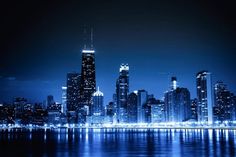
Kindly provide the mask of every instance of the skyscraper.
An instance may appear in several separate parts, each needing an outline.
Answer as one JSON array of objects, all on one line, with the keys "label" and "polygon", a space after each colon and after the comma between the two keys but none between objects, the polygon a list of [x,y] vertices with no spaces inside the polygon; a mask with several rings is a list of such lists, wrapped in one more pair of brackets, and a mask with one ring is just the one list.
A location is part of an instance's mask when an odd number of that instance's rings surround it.
[{"label": "skyscraper", "polygon": [[217,82],[214,86],[214,100],[215,104],[214,107],[214,120],[220,121],[224,121],[228,120],[229,121],[231,117],[232,106],[231,104],[232,100],[231,93],[227,90],[227,86],[222,82]]},{"label": "skyscraper", "polygon": [[91,115],[103,115],[104,111],[103,100],[103,93],[99,90],[99,86],[97,90],[94,94],[93,92],[93,103],[91,109]]},{"label": "skyscraper", "polygon": [[93,35],[91,30],[91,41],[90,45],[87,45],[86,42],[82,51],[82,59],[81,78],[81,92],[82,102],[81,102],[83,106],[88,106],[90,111],[91,111],[92,101],[92,94],[95,92],[96,88],[96,84],[95,65],[95,51],[93,47]]},{"label": "skyscraper", "polygon": [[130,123],[137,123],[137,93],[133,92],[129,94],[128,97],[127,105],[128,121]]},{"label": "skyscraper", "polygon": [[212,88],[211,75],[212,74],[207,71],[202,71],[198,73],[197,72],[196,79],[197,92],[198,106],[198,121],[204,123],[212,124],[213,120],[213,107],[212,92]]},{"label": "skyscraper", "polygon": [[67,99],[67,110],[70,111],[75,111],[79,108],[83,106],[80,105],[80,91],[81,75],[79,73],[73,72],[72,73],[68,73],[67,76],[67,91],[66,95]]},{"label": "skyscraper", "polygon": [[[172,87],[171,85],[171,90],[165,93],[165,103],[166,121],[173,122],[182,122],[188,120],[191,116],[191,112],[190,97],[190,93],[188,89],[186,88],[179,88],[181,87],[172,88],[173,86]],[[178,82],[174,82],[172,78],[172,84],[176,84]],[[175,81],[177,80],[175,79],[174,79]]]},{"label": "skyscraper", "polygon": [[128,64],[121,64],[119,72],[119,78],[117,79],[116,86],[117,105],[117,111],[118,121],[123,122],[127,122],[127,101],[129,90],[129,68]]},{"label": "skyscraper", "polygon": [[145,103],[146,103],[148,98],[148,94],[146,90],[138,90],[137,93],[138,96],[137,101],[137,119],[138,123],[144,123],[145,121],[145,111],[143,107],[144,107]]}]

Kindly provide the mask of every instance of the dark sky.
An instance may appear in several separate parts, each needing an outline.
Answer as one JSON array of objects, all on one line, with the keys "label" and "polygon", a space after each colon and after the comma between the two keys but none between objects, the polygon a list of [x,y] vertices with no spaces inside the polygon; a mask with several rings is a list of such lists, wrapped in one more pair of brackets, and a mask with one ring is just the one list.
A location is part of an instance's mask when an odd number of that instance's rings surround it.
[{"label": "dark sky", "polygon": [[212,72],[213,84],[218,80],[224,81],[232,92],[236,93],[236,73],[235,69],[236,47],[236,8],[232,1],[211,1],[203,0],[169,1],[165,0],[161,1],[127,1],[77,1],[64,3],[56,1],[33,1],[10,1],[1,4],[1,23],[0,30],[1,34],[0,79],[0,101],[11,101],[13,97],[18,96],[26,97],[31,101],[42,101],[50,94],[54,95],[57,101],[61,102],[61,86],[66,84],[66,72],[80,71],[81,65],[81,50],[83,46],[83,25],[94,26],[94,44],[96,51],[96,68],[97,84],[104,93],[106,103],[110,100],[115,90],[115,84],[119,71],[120,63],[130,63],[130,91],[138,89],[146,89],[150,94],[154,94],[158,98],[162,98],[164,93],[169,87],[170,76],[176,76],[181,87],[186,87],[190,90],[192,98],[196,97],[195,76],[198,71],[205,70]]}]

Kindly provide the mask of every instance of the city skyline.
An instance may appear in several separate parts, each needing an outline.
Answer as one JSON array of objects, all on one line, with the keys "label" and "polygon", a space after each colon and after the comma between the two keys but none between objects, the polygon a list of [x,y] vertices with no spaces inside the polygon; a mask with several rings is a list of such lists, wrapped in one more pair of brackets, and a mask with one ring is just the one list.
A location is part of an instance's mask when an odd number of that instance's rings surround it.
[{"label": "city skyline", "polygon": [[56,1],[25,0],[21,1],[12,0],[1,2],[0,49],[0,138],[1,156],[87,156],[105,157],[116,156],[171,156],[175,157],[184,156],[236,156],[236,151],[236,19],[235,1],[229,0],[133,0],[100,1],[90,0]]},{"label": "city skyline", "polygon": [[[106,105],[112,98],[112,95],[115,91],[115,82],[118,76],[120,63],[128,63],[130,67],[130,92],[139,89],[144,89],[153,94],[158,98],[163,97],[164,93],[169,87],[169,80],[172,76],[176,76],[179,81],[179,85],[189,89],[191,94],[191,98],[196,98],[196,90],[194,84],[196,83],[195,76],[198,71],[207,70],[212,73],[213,83],[221,80],[227,84],[230,91],[236,92],[236,77],[234,68],[235,48],[234,44],[235,40],[234,20],[230,3],[222,3],[215,2],[213,6],[211,2],[183,2],[179,3],[151,2],[144,3],[140,2],[134,3],[130,2],[124,3],[121,2],[101,4],[96,2],[87,4],[87,2],[72,2],[67,5],[59,4],[55,6],[49,2],[36,6],[31,3],[27,4],[36,10],[35,11],[20,4],[9,7],[12,12],[6,15],[11,21],[4,19],[3,46],[0,48],[3,55],[0,67],[0,101],[12,101],[13,96],[22,96],[35,101],[42,101],[46,99],[47,95],[54,95],[55,101],[61,101],[61,86],[66,86],[66,73],[74,71],[79,72],[81,63],[81,53],[83,46],[83,26],[86,24],[94,27],[94,42],[96,53],[96,76],[97,84],[104,93],[104,100]],[[13,16],[17,13],[20,15],[26,15],[28,11],[32,11],[32,16]],[[49,7],[45,10],[39,10],[46,5]],[[90,9],[94,12],[88,13],[85,12]],[[204,5],[207,9],[202,9]],[[35,21],[30,19],[34,17]],[[69,12],[65,11],[70,8]],[[24,9],[20,9],[21,5]]]},{"label": "city skyline", "polygon": [[[171,87],[171,83],[170,85],[169,81],[173,76],[177,76],[179,81],[177,86],[184,87],[190,90],[190,94],[191,98],[192,99],[197,97],[196,93],[196,82],[195,77],[197,73],[191,75],[193,75],[192,79],[194,84],[190,83],[193,85],[188,87],[187,87],[185,82],[183,82],[178,78],[183,78],[183,77],[176,75],[167,74],[169,73],[156,72],[161,74],[159,75],[165,75],[166,81],[165,79],[166,84],[164,85],[165,89],[162,86],[163,90],[164,91],[159,91],[156,93],[150,91],[156,91],[152,89],[148,90],[149,89],[144,87],[146,86],[136,88],[132,85],[134,82],[133,80],[136,78],[129,77],[131,83],[131,87],[130,93],[137,90],[143,90],[143,89],[147,91],[151,94],[154,94],[156,98],[163,100],[164,100],[164,96],[166,91],[168,91]],[[64,83],[60,85],[57,84],[58,87],[54,89],[54,93],[43,93],[42,95],[46,96],[44,97],[40,96],[39,95],[40,99],[34,99],[33,100],[31,96],[27,97],[27,95],[17,94],[13,96],[11,94],[10,98],[1,100],[0,101],[2,103],[4,102],[11,103],[14,98],[19,97],[24,97],[32,101],[32,103],[42,102],[45,101],[48,95],[52,95],[56,97],[56,101],[61,103],[61,95],[62,93],[61,88],[66,85],[66,76],[64,81]],[[114,84],[113,90],[108,93],[104,93],[105,100],[105,104],[108,104],[112,99],[113,94],[116,92],[115,85],[116,79],[115,79],[113,84]],[[212,79],[212,84],[218,83],[216,82],[221,81],[228,85],[229,90],[231,90],[235,94],[234,89],[230,89],[231,85],[229,84],[224,80],[217,79],[213,74]],[[1,77],[0,79],[5,79],[5,81],[14,82],[18,80],[14,77],[9,77],[3,78]],[[74,71],[76,70],[70,72],[66,72],[65,76],[70,73],[80,73],[80,70]],[[102,91],[104,91],[102,86],[101,85],[104,83],[101,83],[97,85],[101,87]],[[46,84],[50,83],[52,81],[42,81]],[[117,78],[119,76],[118,74],[118,67],[116,72],[113,73],[117,74]],[[132,74],[132,69],[128,71]],[[124,64],[125,63],[121,63],[120,65]],[[209,72],[212,74],[211,70]],[[159,83],[163,85],[160,81]],[[150,83],[152,84],[150,85],[154,84],[156,83]],[[100,71],[98,70],[96,69],[96,71]],[[202,71],[204,70],[200,70],[198,71]],[[143,83],[144,84],[148,82]],[[213,89],[213,85],[212,86]]]}]

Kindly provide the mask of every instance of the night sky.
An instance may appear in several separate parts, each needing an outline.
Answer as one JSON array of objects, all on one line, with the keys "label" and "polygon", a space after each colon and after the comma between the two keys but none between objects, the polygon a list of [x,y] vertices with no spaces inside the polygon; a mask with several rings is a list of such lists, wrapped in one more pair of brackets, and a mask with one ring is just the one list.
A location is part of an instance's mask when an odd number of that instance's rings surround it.
[{"label": "night sky", "polygon": [[0,102],[7,101],[12,101],[13,97],[20,96],[28,98],[30,102],[43,101],[50,94],[54,95],[56,101],[61,102],[61,86],[66,85],[66,72],[81,71],[81,51],[83,47],[83,31],[84,25],[94,27],[94,45],[96,52],[96,72],[97,84],[104,93],[106,103],[110,101],[115,90],[115,83],[119,73],[119,67],[121,63],[128,63],[130,67],[130,91],[138,89],[145,89],[157,98],[161,99],[165,91],[169,89],[170,76],[176,76],[181,87],[185,87],[190,90],[192,98],[196,97],[196,83],[195,76],[198,71],[205,70],[212,72],[213,84],[218,80],[224,81],[230,90],[236,94],[236,73],[235,69],[236,49],[236,8],[232,1],[208,1],[204,0],[190,1],[136,1],[77,1],[64,3],[56,1],[34,1],[10,1],[1,4],[1,15],[0,78]]}]

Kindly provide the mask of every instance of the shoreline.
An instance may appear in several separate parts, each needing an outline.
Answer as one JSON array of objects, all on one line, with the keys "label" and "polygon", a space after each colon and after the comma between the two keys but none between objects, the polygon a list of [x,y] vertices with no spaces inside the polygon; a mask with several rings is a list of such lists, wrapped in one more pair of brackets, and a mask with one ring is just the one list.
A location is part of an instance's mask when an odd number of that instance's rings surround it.
[{"label": "shoreline", "polygon": [[0,130],[4,130],[19,129],[31,129],[29,130],[36,129],[71,129],[92,129],[90,130],[97,129],[102,129],[122,130],[152,130],[159,129],[157,130],[166,129],[189,130],[199,130],[197,129],[204,130],[236,130],[236,126],[216,127],[212,126],[205,126],[191,127],[187,126],[183,127],[174,126],[156,127],[119,127],[115,126],[109,127],[97,127],[93,126],[83,127],[85,126],[79,127],[66,127],[60,126],[62,127],[52,126],[45,127],[43,126],[34,126],[30,127],[26,126],[17,127],[13,126],[11,127],[0,127]]}]

